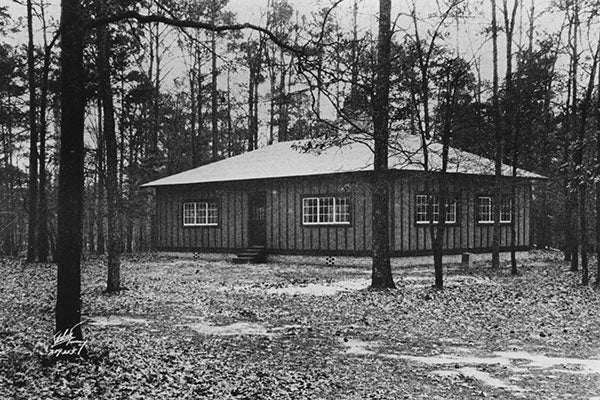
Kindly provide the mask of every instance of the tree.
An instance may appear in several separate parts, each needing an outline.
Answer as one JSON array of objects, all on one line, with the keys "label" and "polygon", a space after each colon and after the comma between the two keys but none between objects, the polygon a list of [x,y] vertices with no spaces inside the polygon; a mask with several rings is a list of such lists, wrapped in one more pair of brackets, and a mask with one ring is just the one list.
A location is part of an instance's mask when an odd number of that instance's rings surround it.
[{"label": "tree", "polygon": [[500,205],[502,197],[502,180],[503,138],[501,124],[501,117],[499,101],[498,56],[498,46],[497,42],[498,34],[496,0],[491,0],[492,10],[492,34],[493,56],[493,87],[492,100],[494,129],[495,151],[494,159],[495,163],[494,174],[495,178],[493,208],[494,213],[492,251],[492,268],[498,269],[500,264],[499,256],[500,238]]},{"label": "tree", "polygon": [[371,288],[376,289],[395,288],[391,270],[390,257],[389,226],[389,192],[388,169],[389,133],[389,107],[390,73],[391,23],[391,0],[379,0],[379,35],[377,45],[377,58],[376,75],[374,91],[374,97],[372,101],[372,116],[374,131],[374,164],[372,194],[372,227],[373,235],[372,277]]},{"label": "tree", "polygon": [[27,18],[28,36],[27,59],[29,94],[29,129],[30,133],[29,150],[29,169],[28,206],[29,215],[28,238],[27,261],[32,262],[36,260],[37,246],[38,223],[38,136],[36,118],[36,92],[33,29],[32,0],[27,0]]},{"label": "tree", "polygon": [[[119,209],[119,199],[117,163],[117,146],[115,124],[115,115],[111,82],[110,55],[111,44],[109,32],[106,26],[99,26],[97,30],[98,64],[99,68],[99,96],[102,100],[103,114],[103,137],[98,138],[106,142],[106,160],[107,172],[106,179],[108,244],[107,281],[107,292],[115,292],[121,290],[120,277],[120,255],[121,241],[118,227]],[[104,1],[100,1],[98,7],[100,15],[105,15]]]},{"label": "tree", "polygon": [[58,266],[56,308],[56,333],[70,332],[78,341],[83,338],[80,325],[81,306],[80,289],[80,270],[82,235],[83,189],[84,178],[83,173],[84,147],[83,137],[84,129],[85,99],[84,91],[85,79],[83,64],[83,53],[85,34],[85,25],[84,14],[80,0],[62,0],[61,9],[61,53],[60,60],[61,72],[60,77],[61,99],[59,188],[58,195],[58,219],[56,261]]},{"label": "tree", "polygon": [[[504,26],[506,35],[506,80],[505,78],[506,89],[505,126],[507,131],[506,135],[512,142],[512,173],[513,177],[517,176],[518,147],[515,118],[516,112],[513,105],[516,100],[514,95],[512,62],[513,54],[512,50],[514,27],[515,29],[516,14],[519,4],[519,0],[514,0],[512,11],[509,11],[507,0],[503,0],[503,7]],[[517,266],[515,246],[516,240],[516,229],[514,216],[512,216],[510,228],[511,234],[511,272],[513,276],[518,274]],[[516,200],[516,188],[514,184],[511,187],[510,203],[511,211],[515,208]],[[499,208],[498,202],[496,207]]]},{"label": "tree", "polygon": [[52,48],[57,37],[56,35],[49,44],[47,41],[47,29],[44,4],[40,4],[43,29],[44,53],[44,59],[42,73],[40,100],[39,121],[39,137],[40,141],[39,146],[39,213],[37,245],[38,246],[37,253],[39,262],[47,262],[49,250],[48,241],[48,211],[46,158],[47,114],[48,89],[49,83],[49,76],[51,65]]}]

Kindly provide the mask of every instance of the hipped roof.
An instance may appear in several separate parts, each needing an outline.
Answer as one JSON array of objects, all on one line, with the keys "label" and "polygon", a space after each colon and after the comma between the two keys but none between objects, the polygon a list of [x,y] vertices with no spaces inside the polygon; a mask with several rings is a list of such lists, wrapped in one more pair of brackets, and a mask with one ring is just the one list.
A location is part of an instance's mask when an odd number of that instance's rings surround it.
[{"label": "hipped roof", "polygon": [[[374,155],[369,142],[346,141],[342,144],[328,144],[320,140],[309,139],[276,143],[245,153],[162,178],[142,185],[148,187],[262,179],[308,176],[354,172],[372,171]],[[399,142],[390,146],[388,167],[392,170],[425,171],[421,139],[416,136],[407,136]],[[478,155],[450,147],[447,173],[454,173],[476,175],[494,175],[494,161]],[[431,143],[427,145],[429,171],[440,171],[442,162],[442,145],[438,143]],[[533,179],[546,178],[535,173],[518,168],[517,177]],[[512,175],[512,167],[503,163],[502,174],[508,176]]]}]

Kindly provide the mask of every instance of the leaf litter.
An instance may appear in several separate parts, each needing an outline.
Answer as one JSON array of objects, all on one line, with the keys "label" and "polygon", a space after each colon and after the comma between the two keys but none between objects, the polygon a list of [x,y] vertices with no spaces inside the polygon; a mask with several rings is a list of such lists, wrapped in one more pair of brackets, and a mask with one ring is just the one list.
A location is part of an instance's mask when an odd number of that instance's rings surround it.
[{"label": "leaf litter", "polygon": [[[79,362],[51,362],[44,356],[53,332],[56,268],[49,264],[26,265],[19,260],[5,259],[0,262],[5,278],[0,288],[0,397],[23,399],[77,398],[81,399],[148,398],[175,399],[362,399],[366,398],[463,399],[487,397],[549,399],[600,397],[597,371],[592,363],[600,354],[600,299],[596,289],[582,287],[556,252],[533,252],[521,257],[520,276],[510,277],[506,265],[500,273],[492,271],[484,258],[468,270],[457,264],[446,265],[446,291],[433,291],[433,272],[425,257],[413,265],[404,262],[393,267],[399,290],[378,292],[367,291],[369,269],[286,264],[234,265],[226,260],[189,260],[156,254],[136,255],[123,261],[122,275],[128,289],[116,295],[104,295],[105,269],[102,259],[87,259],[83,267],[83,318],[91,320],[84,328],[85,339],[89,340],[90,358]],[[295,289],[315,285],[334,287],[350,281],[363,284],[317,297]],[[423,359],[454,357],[453,363],[423,363]],[[489,363],[478,363],[476,359],[490,358]]]}]

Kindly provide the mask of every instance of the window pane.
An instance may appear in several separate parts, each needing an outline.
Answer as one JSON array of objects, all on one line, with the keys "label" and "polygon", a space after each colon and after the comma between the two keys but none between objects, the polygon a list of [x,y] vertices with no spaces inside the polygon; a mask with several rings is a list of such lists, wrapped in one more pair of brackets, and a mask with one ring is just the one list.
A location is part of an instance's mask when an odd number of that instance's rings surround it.
[{"label": "window pane", "polygon": [[344,197],[314,197],[310,198],[304,198],[302,201],[302,220],[303,224],[315,225],[316,224],[346,224],[350,222],[350,208],[348,198]]},{"label": "window pane", "polygon": [[416,221],[419,222],[428,222],[427,207],[427,196],[425,195],[417,195],[416,200]]},{"label": "window pane", "polygon": [[430,197],[430,201],[432,217],[433,222],[435,223],[439,222],[440,206],[437,196],[433,195],[431,196]]},{"label": "window pane", "polygon": [[447,206],[446,213],[446,222],[449,223],[456,223],[457,219],[456,209],[457,205],[457,201],[453,201]]},{"label": "window pane", "polygon": [[217,225],[218,223],[218,214],[217,207],[216,203],[208,203],[207,206],[207,221],[206,223],[210,225]]},{"label": "window pane", "polygon": [[303,223],[307,224],[318,223],[318,198],[303,198]]},{"label": "window pane", "polygon": [[332,197],[319,198],[319,223],[334,223],[334,201],[336,200]]},{"label": "window pane", "polygon": [[195,203],[184,203],[183,208],[183,224],[186,225],[191,225],[195,224]]},{"label": "window pane", "polygon": [[336,222],[341,223],[349,223],[350,221],[349,203],[347,197],[336,198]]},{"label": "window pane", "polygon": [[218,225],[218,208],[216,202],[188,202],[183,204],[183,225],[189,226]]},{"label": "window pane", "polygon": [[492,197],[479,197],[479,215],[478,222],[493,222],[492,211]]},{"label": "window pane", "polygon": [[500,221],[503,222],[511,222],[512,220],[512,203],[511,198],[507,197],[503,197],[502,200],[500,211]]}]

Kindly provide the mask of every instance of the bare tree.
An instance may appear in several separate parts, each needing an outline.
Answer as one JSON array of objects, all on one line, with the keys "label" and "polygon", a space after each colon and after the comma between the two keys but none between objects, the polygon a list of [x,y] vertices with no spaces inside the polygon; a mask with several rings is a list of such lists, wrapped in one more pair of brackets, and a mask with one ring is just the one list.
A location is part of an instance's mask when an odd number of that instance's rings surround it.
[{"label": "bare tree", "polygon": [[493,78],[492,101],[494,128],[495,150],[495,155],[494,159],[495,163],[494,173],[495,179],[495,183],[493,211],[494,211],[493,220],[492,261],[492,268],[498,269],[500,264],[499,256],[500,238],[500,205],[502,197],[502,182],[501,178],[502,174],[503,142],[503,138],[501,124],[501,117],[499,101],[498,55],[498,36],[497,13],[496,0],[491,0],[492,10],[492,34],[493,56]]},{"label": "bare tree", "polygon": [[38,219],[38,135],[36,117],[36,92],[33,29],[32,0],[27,0],[27,20],[28,36],[27,57],[28,75],[29,97],[29,128],[30,132],[29,149],[29,170],[28,193],[28,210],[29,216],[28,235],[27,262],[34,262],[36,258],[37,248]]},{"label": "bare tree", "polygon": [[[98,62],[99,70],[99,95],[102,100],[103,112],[103,136],[100,140],[106,142],[106,167],[107,223],[108,233],[107,292],[115,292],[120,290],[120,253],[121,243],[118,220],[119,216],[117,148],[114,105],[111,82],[110,57],[111,42],[107,26],[100,26],[97,30]],[[98,6],[100,15],[105,15],[104,1],[99,1]]]},{"label": "bare tree", "polygon": [[379,289],[388,288],[395,288],[391,270],[390,257],[389,224],[389,188],[388,173],[389,127],[390,54],[391,42],[391,0],[379,0],[379,34],[377,44],[377,62],[372,115],[374,130],[374,162],[372,200],[372,220],[373,242],[372,271],[372,280],[371,287]]}]

